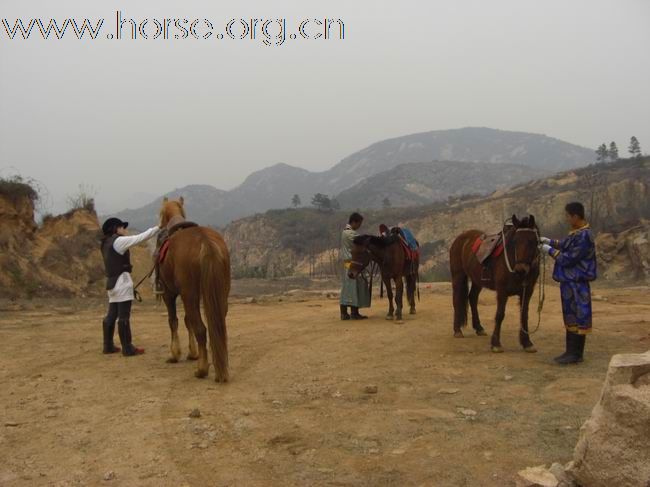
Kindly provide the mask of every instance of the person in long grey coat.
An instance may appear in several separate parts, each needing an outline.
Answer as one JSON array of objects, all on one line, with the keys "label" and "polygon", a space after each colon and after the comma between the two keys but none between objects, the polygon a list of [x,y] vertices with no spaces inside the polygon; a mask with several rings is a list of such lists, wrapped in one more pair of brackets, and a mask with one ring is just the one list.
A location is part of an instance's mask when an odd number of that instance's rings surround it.
[{"label": "person in long grey coat", "polygon": [[[348,223],[342,233],[341,240],[341,256],[344,265],[340,298],[340,312],[341,320],[359,320],[368,318],[359,313],[359,308],[368,307],[370,306],[369,294],[365,280],[360,275],[355,279],[348,278],[348,270],[352,261],[352,250],[354,238],[359,235],[357,231],[361,226],[363,222],[363,218],[360,214],[355,212],[350,215]],[[348,314],[348,305],[352,310]]]}]

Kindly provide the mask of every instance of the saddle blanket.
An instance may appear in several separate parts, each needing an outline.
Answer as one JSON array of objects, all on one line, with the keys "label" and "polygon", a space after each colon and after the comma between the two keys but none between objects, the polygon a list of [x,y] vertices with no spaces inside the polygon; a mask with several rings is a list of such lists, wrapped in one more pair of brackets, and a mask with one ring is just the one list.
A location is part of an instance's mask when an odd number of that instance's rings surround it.
[{"label": "saddle blanket", "polygon": [[490,257],[498,257],[503,251],[503,245],[501,239],[501,234],[495,234],[493,235],[483,235],[477,238],[472,247],[472,251],[481,265]]},{"label": "saddle blanket", "polygon": [[400,242],[406,254],[408,260],[413,261],[419,261],[419,257],[420,253],[419,248],[419,244],[410,230],[406,228],[398,228],[400,240]]}]

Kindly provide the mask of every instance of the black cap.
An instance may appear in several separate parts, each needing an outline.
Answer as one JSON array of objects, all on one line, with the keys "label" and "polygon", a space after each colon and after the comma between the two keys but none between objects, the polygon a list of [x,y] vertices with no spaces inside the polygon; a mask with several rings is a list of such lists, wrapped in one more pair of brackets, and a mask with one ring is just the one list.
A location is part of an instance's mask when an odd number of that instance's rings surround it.
[{"label": "black cap", "polygon": [[114,233],[116,229],[120,227],[127,228],[128,226],[128,222],[125,222],[117,218],[113,217],[108,219],[104,222],[102,226],[102,230],[104,235],[108,235]]}]

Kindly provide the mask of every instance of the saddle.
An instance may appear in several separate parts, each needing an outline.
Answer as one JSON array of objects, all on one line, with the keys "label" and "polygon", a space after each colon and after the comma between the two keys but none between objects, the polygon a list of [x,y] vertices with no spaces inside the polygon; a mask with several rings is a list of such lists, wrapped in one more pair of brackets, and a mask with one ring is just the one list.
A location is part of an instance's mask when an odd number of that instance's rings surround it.
[{"label": "saddle", "polygon": [[484,234],[477,238],[472,247],[472,251],[480,264],[484,264],[486,260],[491,257],[498,257],[503,251],[502,236],[500,232],[496,234],[486,235]]},{"label": "saddle", "polygon": [[401,245],[405,253],[407,260],[413,262],[419,262],[420,251],[418,242],[409,229],[397,227],[390,228],[390,233],[398,238]]}]

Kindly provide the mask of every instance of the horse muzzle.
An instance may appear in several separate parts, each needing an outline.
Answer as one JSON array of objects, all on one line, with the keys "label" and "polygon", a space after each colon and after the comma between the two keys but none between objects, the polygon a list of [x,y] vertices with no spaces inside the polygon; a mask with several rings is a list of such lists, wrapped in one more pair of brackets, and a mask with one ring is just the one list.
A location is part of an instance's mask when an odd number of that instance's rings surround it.
[{"label": "horse muzzle", "polygon": [[515,273],[516,273],[521,276],[525,276],[529,274],[531,269],[531,268],[530,264],[522,263],[517,263],[514,268]]},{"label": "horse muzzle", "polygon": [[358,272],[354,270],[349,270],[347,274],[349,279],[356,279]]}]

